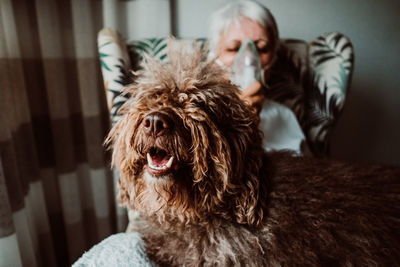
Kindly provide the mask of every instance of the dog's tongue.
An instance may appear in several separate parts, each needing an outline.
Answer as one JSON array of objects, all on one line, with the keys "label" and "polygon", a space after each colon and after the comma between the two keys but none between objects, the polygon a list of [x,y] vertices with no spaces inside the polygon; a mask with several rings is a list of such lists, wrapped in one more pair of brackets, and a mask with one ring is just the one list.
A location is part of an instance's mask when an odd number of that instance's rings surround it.
[{"label": "dog's tongue", "polygon": [[170,157],[165,151],[161,150],[162,151],[157,151],[157,152],[151,155],[152,163],[157,166],[163,166],[167,164],[170,158]]},{"label": "dog's tongue", "polygon": [[162,150],[155,149],[153,150],[149,152],[151,153],[147,153],[147,157],[148,165],[153,171],[160,172],[164,172],[169,171],[173,163],[174,158],[167,153],[166,151]]}]

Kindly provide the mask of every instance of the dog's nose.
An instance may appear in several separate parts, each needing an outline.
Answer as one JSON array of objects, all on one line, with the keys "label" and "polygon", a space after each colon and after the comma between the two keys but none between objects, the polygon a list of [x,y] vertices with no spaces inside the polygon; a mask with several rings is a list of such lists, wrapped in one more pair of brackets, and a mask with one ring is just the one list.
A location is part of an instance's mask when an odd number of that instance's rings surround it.
[{"label": "dog's nose", "polygon": [[149,135],[159,136],[163,134],[171,128],[172,123],[170,119],[167,115],[158,112],[154,112],[146,116],[143,121],[143,125],[146,133]]}]

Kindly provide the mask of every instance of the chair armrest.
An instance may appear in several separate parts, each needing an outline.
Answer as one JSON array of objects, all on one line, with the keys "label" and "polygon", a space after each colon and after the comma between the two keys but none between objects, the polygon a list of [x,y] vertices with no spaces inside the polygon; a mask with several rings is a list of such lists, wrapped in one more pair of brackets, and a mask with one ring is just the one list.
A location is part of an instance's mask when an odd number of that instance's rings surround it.
[{"label": "chair armrest", "polygon": [[127,49],[125,42],[118,33],[109,28],[103,28],[98,35],[98,46],[102,75],[106,93],[107,102],[110,113],[110,118],[113,124],[118,120],[118,111],[127,98],[121,94],[124,86],[130,83],[128,72],[131,64]]},{"label": "chair armrest", "polygon": [[354,51],[351,41],[347,37],[340,33],[332,32],[320,36],[310,43],[310,66],[313,84],[312,89],[307,93],[308,97],[308,106],[306,107],[307,121],[307,139],[311,142],[315,144],[313,154],[327,154],[329,151],[329,136],[333,127],[336,123],[341,114],[350,84],[352,76],[354,64]]}]

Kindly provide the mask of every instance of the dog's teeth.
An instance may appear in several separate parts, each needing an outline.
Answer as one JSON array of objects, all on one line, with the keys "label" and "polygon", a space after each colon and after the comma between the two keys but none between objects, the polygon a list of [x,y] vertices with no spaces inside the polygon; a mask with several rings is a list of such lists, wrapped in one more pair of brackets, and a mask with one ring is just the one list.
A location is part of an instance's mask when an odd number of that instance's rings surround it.
[{"label": "dog's teeth", "polygon": [[173,157],[171,156],[166,164],[162,166],[158,166],[154,164],[152,159],[149,153],[147,153],[147,161],[150,168],[158,170],[164,170],[171,167],[173,162]]},{"label": "dog's teeth", "polygon": [[163,166],[170,168],[172,165],[174,158],[175,157],[171,156],[166,165]]},{"label": "dog's teeth", "polygon": [[151,157],[149,153],[147,153],[147,157],[148,165],[153,169],[157,169],[157,170],[161,169],[160,167],[154,164]]},{"label": "dog's teeth", "polygon": [[149,153],[147,153],[147,159],[148,163],[152,168],[154,166],[152,160],[152,159]]}]

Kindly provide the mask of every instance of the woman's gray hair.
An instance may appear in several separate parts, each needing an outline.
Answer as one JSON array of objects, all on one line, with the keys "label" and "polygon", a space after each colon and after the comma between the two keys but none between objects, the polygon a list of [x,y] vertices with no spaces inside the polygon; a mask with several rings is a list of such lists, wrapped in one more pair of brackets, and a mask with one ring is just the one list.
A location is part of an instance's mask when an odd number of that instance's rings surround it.
[{"label": "woman's gray hair", "polygon": [[209,39],[210,58],[216,58],[217,46],[222,34],[226,34],[230,26],[235,23],[239,24],[242,19],[247,18],[260,24],[266,31],[269,39],[268,41],[271,42],[272,59],[274,59],[279,46],[279,32],[274,18],[269,9],[255,1],[247,0],[243,0],[227,4],[213,13],[210,18],[209,33],[208,39]]}]

